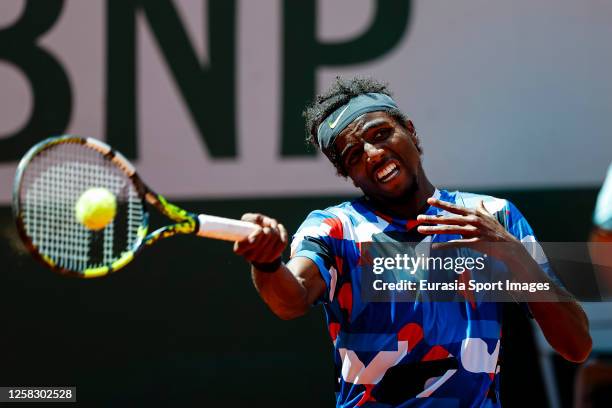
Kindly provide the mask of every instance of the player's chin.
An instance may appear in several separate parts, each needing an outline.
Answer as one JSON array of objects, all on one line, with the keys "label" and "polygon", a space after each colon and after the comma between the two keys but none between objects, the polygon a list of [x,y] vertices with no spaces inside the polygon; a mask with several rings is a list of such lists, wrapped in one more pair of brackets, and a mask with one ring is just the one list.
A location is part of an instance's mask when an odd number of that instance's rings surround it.
[{"label": "player's chin", "polygon": [[402,188],[398,188],[398,186],[388,186],[383,187],[375,186],[375,188],[368,189],[370,190],[366,192],[365,191],[365,195],[370,197],[375,198],[383,202],[389,202],[389,204],[395,204],[397,200],[405,198],[407,189]]},{"label": "player's chin", "polygon": [[417,181],[416,177],[409,177],[405,174],[402,174],[402,176],[383,184],[380,188],[381,192],[386,196],[392,199],[405,199],[409,198],[415,194],[419,188],[419,185]]}]

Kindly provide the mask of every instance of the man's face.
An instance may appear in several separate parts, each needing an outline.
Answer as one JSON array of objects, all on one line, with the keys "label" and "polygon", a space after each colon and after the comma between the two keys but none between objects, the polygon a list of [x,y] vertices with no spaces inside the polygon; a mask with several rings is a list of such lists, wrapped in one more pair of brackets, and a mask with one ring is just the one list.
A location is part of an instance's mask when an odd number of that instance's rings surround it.
[{"label": "man's face", "polygon": [[414,193],[418,188],[418,182],[421,178],[422,169],[417,141],[412,123],[408,121],[405,126],[400,125],[395,118],[383,111],[367,113],[357,118],[336,137],[335,146],[340,158],[341,163],[356,187],[360,188],[366,196],[381,201],[400,198],[406,198]]}]

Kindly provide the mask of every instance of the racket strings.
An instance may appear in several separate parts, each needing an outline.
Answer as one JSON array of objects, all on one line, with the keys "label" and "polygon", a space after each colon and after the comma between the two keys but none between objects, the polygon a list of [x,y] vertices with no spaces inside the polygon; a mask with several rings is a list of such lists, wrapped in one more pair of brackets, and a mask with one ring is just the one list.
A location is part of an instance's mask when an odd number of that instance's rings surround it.
[{"label": "racket strings", "polygon": [[[25,171],[20,195],[23,214],[23,221],[26,232],[39,252],[61,268],[78,271],[110,264],[121,256],[122,252],[133,248],[136,242],[138,229],[142,224],[144,211],[142,203],[130,179],[112,162],[104,157],[98,152],[78,143],[62,143],[48,148],[33,158]],[[117,214],[114,220],[103,229],[98,231],[91,231],[78,222],[75,215],[75,204],[83,192],[93,187],[103,187],[115,194],[117,201]],[[115,223],[119,219],[122,228],[115,228]],[[119,248],[115,245],[118,241],[122,243]]]}]

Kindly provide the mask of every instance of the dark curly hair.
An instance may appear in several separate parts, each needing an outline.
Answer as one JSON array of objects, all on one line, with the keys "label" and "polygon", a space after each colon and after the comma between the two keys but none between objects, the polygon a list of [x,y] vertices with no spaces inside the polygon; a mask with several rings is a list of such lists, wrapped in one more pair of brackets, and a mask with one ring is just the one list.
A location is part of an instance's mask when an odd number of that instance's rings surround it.
[{"label": "dark curly hair", "polygon": [[[380,93],[392,96],[386,84],[381,83],[371,78],[356,77],[348,80],[338,76],[335,81],[328,90],[315,97],[314,101],[302,112],[305,119],[306,131],[306,142],[316,148],[320,148],[317,136],[318,128],[321,122],[338,108],[346,104],[352,98],[362,94],[371,93]],[[326,149],[322,149],[323,153],[327,156],[337,170],[338,175],[346,177],[348,173],[340,161],[339,155],[334,145]],[[404,126],[408,118],[400,110],[394,109],[387,112],[397,120],[400,125]]]}]

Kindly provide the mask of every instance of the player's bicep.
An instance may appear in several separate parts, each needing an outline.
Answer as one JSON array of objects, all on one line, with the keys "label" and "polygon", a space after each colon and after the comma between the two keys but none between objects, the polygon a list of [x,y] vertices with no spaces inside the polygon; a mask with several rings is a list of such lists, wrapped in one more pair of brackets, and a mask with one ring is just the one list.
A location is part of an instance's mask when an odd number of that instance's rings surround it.
[{"label": "player's bicep", "polygon": [[290,271],[302,285],[306,289],[307,295],[307,302],[311,305],[317,302],[323,295],[326,289],[326,284],[322,276],[316,263],[307,257],[300,256],[296,256],[289,261],[286,265]]}]

